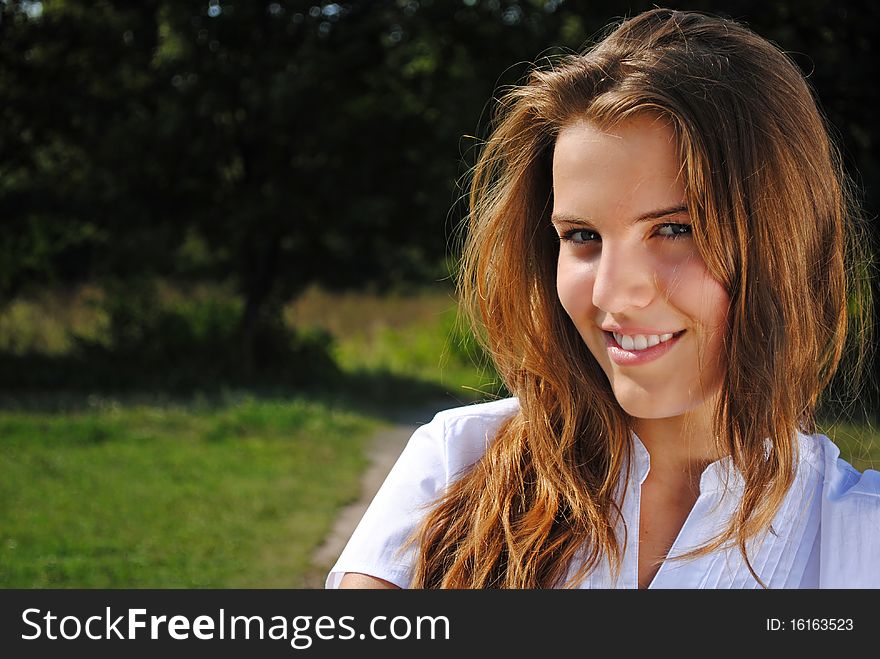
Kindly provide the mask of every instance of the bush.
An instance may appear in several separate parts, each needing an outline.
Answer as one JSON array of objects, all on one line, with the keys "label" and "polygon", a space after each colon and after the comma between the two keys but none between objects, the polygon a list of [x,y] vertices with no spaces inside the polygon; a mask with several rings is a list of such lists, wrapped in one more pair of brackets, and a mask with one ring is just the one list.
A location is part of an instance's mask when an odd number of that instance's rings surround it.
[{"label": "bush", "polygon": [[152,284],[110,291],[103,304],[108,323],[104,335],[97,338],[75,338],[73,347],[67,354],[50,356],[44,354],[0,355],[0,386],[13,389],[108,388],[125,390],[160,387],[166,389],[258,384],[288,386],[319,385],[331,382],[340,374],[331,356],[334,342],[328,333],[316,330],[294,332],[285,327],[281,318],[265,320],[255,328],[255,350],[252,370],[244,367],[242,338],[239,329],[241,302],[233,297],[219,295],[162,302]]}]

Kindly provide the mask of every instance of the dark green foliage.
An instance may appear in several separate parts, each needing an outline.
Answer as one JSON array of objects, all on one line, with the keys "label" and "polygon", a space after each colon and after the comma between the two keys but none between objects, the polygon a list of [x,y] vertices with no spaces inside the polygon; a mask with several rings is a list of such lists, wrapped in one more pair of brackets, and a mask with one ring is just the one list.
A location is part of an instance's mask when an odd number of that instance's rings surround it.
[{"label": "dark green foliage", "polygon": [[[276,340],[281,305],[314,281],[333,288],[373,286],[377,290],[447,277],[451,237],[465,212],[462,183],[489,128],[493,97],[523,78],[532,60],[581,48],[612,20],[650,8],[653,2],[579,2],[556,0],[383,0],[347,2],[188,0],[101,0],[0,1],[0,304],[38,286],[87,280],[133,282],[156,276],[188,280],[232,280],[243,299],[235,331],[242,371],[256,376],[265,346]],[[843,145],[850,171],[862,185],[869,216],[876,215],[878,178],[873,111],[878,105],[876,38],[880,8],[876,3],[783,2],[699,0],[671,5],[723,13],[746,22],[785,49],[808,76]],[[189,336],[174,320],[144,319],[143,336],[159,330]],[[164,342],[181,349],[192,337]]]}]

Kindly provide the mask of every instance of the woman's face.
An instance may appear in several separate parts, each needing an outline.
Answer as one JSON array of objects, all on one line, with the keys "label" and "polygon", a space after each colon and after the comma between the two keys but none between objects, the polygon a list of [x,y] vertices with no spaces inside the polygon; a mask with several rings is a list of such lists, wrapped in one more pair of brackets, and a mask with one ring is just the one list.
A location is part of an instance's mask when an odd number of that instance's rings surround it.
[{"label": "woman's face", "polygon": [[710,274],[693,241],[673,130],[660,118],[643,116],[629,119],[607,130],[583,120],[565,127],[557,138],[553,160],[553,224],[560,238],[557,277],[558,298],[593,355],[606,374],[618,402],[627,413],[641,419],[669,418],[700,410],[705,412],[719,387],[724,363],[721,352],[729,298],[721,284]]}]

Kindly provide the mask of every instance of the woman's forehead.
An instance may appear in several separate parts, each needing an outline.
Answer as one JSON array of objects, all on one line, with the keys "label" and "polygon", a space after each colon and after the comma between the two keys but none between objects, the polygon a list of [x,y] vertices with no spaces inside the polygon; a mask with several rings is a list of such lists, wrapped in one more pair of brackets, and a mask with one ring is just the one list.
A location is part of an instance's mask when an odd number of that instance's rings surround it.
[{"label": "woman's forehead", "polygon": [[604,128],[586,121],[572,124],[559,134],[553,158],[553,202],[555,215],[630,215],[634,217],[663,208],[682,206],[685,194],[674,136],[667,124],[657,122],[652,118],[639,118]]}]

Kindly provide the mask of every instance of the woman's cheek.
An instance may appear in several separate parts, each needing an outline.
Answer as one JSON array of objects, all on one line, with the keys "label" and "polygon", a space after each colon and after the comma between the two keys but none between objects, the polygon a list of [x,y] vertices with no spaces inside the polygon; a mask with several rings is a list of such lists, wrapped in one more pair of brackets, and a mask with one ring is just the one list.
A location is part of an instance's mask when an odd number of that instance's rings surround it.
[{"label": "woman's cheek", "polygon": [[589,321],[592,308],[592,298],[593,278],[589,267],[581,263],[573,263],[570,258],[560,255],[557,273],[557,292],[560,303],[576,326],[580,329],[581,324]]}]

